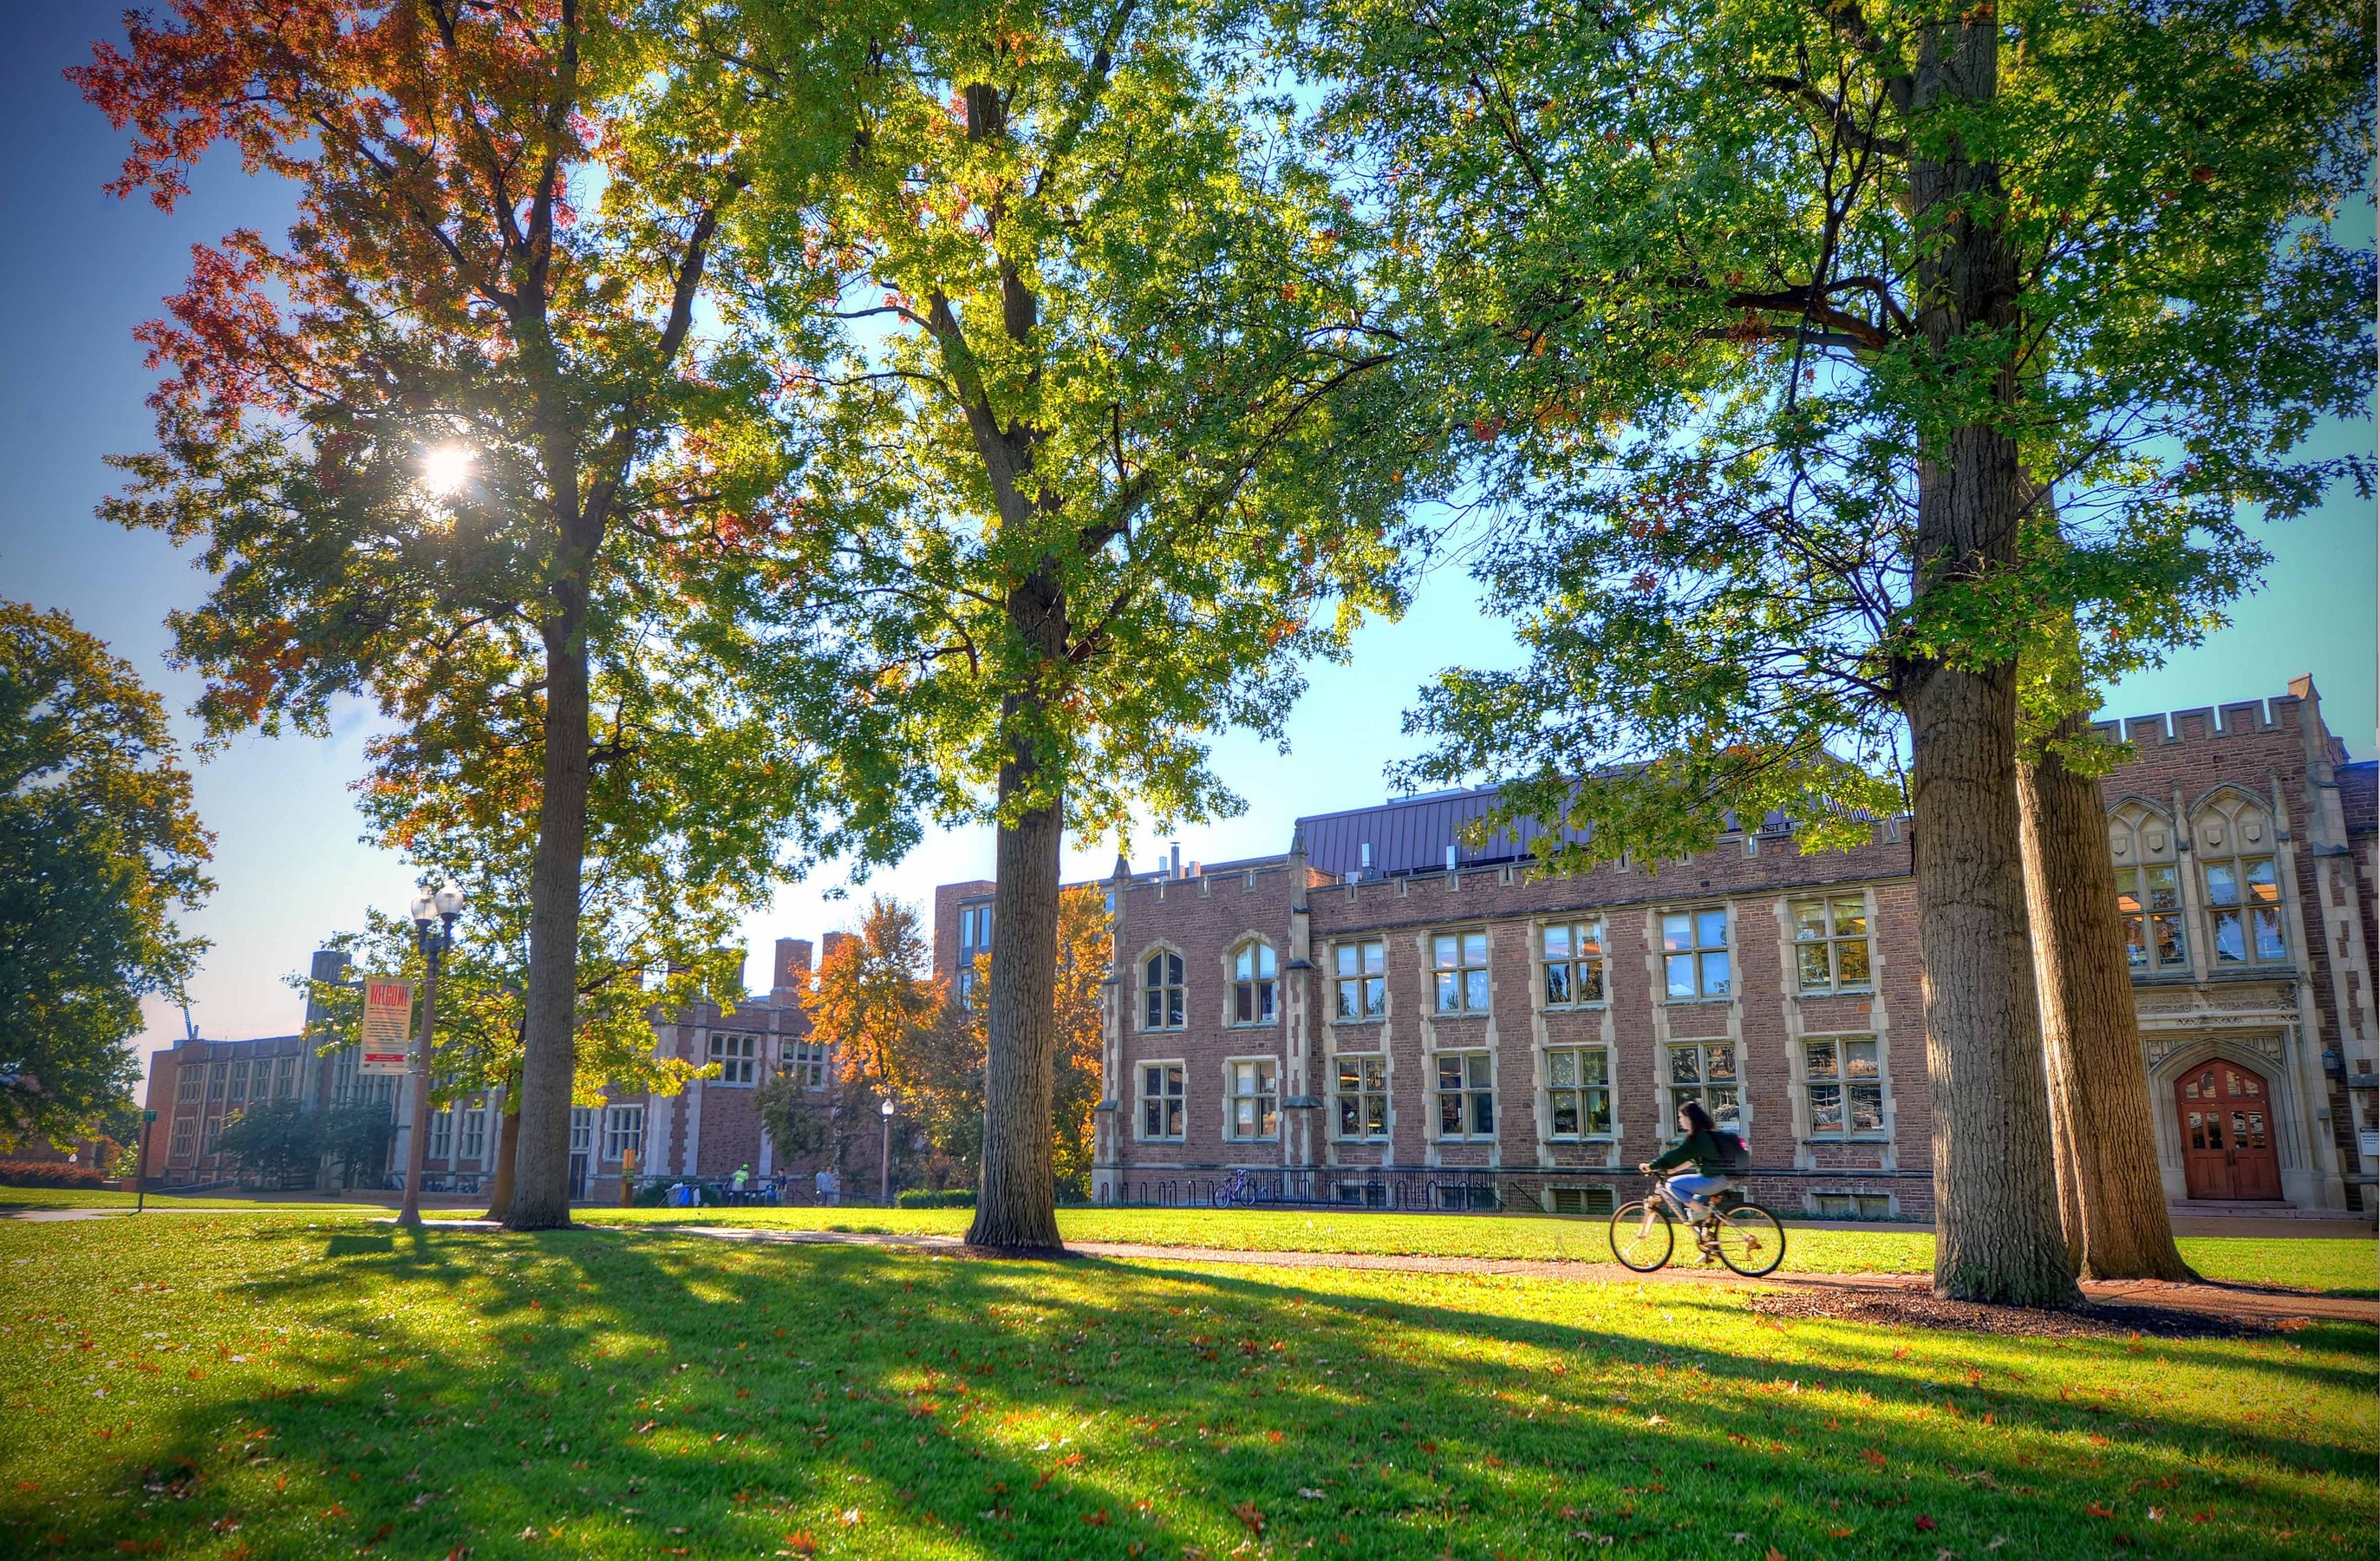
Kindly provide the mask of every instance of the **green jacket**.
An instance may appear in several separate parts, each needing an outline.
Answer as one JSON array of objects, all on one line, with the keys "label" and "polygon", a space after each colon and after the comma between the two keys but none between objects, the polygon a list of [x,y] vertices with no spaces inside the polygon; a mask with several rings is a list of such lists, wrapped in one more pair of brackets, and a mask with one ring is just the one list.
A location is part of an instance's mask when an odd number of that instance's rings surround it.
[{"label": "green jacket", "polygon": [[1658,1174],[1692,1161],[1699,1173],[1707,1176],[1728,1175],[1729,1155],[1710,1131],[1697,1129],[1670,1151],[1650,1163],[1653,1170]]}]

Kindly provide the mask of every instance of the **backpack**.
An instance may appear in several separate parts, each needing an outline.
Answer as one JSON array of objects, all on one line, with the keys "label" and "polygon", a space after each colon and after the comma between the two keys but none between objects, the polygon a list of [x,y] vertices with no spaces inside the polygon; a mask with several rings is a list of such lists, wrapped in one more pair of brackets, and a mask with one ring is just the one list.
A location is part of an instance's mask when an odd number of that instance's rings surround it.
[{"label": "backpack", "polygon": [[1723,1154],[1723,1168],[1726,1174],[1734,1175],[1748,1173],[1753,1168],[1751,1153],[1742,1135],[1732,1129],[1715,1129],[1712,1136]]}]

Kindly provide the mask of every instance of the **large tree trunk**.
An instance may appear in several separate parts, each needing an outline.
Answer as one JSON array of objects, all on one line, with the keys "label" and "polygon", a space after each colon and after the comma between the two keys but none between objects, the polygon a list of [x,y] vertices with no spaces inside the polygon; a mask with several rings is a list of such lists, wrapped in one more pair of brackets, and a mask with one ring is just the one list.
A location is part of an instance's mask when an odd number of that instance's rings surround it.
[{"label": "large tree trunk", "polygon": [[[1062,1251],[1054,1209],[1052,1091],[1058,1029],[1054,1005],[1063,796],[1038,759],[1035,734],[1042,720],[1036,695],[1019,692],[1003,700],[1004,724],[1011,734],[1011,757],[1002,767],[999,784],[1002,815],[996,840],[994,919],[989,976],[984,1134],[977,1210],[967,1238],[974,1245],[1028,1252]],[[1065,640],[1065,603],[1053,568],[1044,566],[1010,593],[1010,622],[1046,659],[1062,654]],[[1029,796],[1039,802],[1012,814],[1012,802]]]},{"label": "large tree trunk", "polygon": [[517,1107],[517,1083],[508,1091],[507,1109],[502,1116],[494,1180],[491,1196],[491,1206],[485,1218],[501,1223],[507,1217],[516,1186],[520,1118]]},{"label": "large tree trunk", "polygon": [[2136,1012],[2115,900],[2104,808],[2095,781],[2068,768],[2054,745],[2082,736],[2086,723],[2078,713],[2063,720],[2040,756],[2021,765],[2019,777],[2026,876],[2057,1150],[2059,1203],[2069,1255],[2084,1278],[2195,1279],[2175,1245],[2155,1148]]},{"label": "large tree trunk", "polygon": [[[2017,668],[2012,649],[2000,660],[1910,658],[1896,670],[1912,741],[1916,875],[1929,1066],[1935,1094],[1933,1143],[1937,1212],[1936,1291],[1961,1299],[2029,1305],[2070,1305],[2080,1299],[2062,1239],[2024,892],[2016,791]],[[1984,387],[1960,359],[1986,329],[2011,333],[2019,322],[2020,275],[2013,250],[1994,223],[2001,198],[1995,165],[1969,156],[1953,137],[1937,153],[1911,159],[1912,206],[1924,241],[1917,270],[1924,367],[1941,376],[1951,399],[1988,390],[1991,406],[2013,406],[2015,373],[2004,361]],[[1919,595],[1968,586],[2012,567],[2030,492],[2010,428],[1978,419],[1929,437],[1919,457],[1914,587]],[[1923,117],[1997,95],[1997,23],[1987,17],[1930,28],[1909,91],[1911,112]]]},{"label": "large tree trunk", "polygon": [[538,840],[530,887],[530,944],[522,1064],[516,1183],[504,1225],[514,1230],[560,1227],[568,1225],[569,1128],[574,1082],[580,897],[589,774],[589,688],[584,628],[588,595],[582,575],[556,585],[557,610],[543,627],[547,677],[543,768]]}]

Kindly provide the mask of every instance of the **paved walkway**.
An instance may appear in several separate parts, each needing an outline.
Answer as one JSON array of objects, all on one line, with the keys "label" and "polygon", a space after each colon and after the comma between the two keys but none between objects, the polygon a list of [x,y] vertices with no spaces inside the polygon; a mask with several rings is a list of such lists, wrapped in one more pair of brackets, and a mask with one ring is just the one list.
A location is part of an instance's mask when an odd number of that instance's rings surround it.
[{"label": "paved walkway", "polygon": [[[1924,1274],[1875,1273],[1844,1274],[1779,1273],[1755,1281],[1728,1273],[1673,1266],[1641,1275],[1614,1263],[1292,1251],[1259,1251],[1100,1242],[1073,1242],[1068,1250],[1082,1256],[1138,1262],[1442,1274],[1489,1274],[1576,1282],[1654,1281],[1738,1287],[1797,1287],[1886,1293],[1930,1291],[1930,1278]],[[2223,1284],[2170,1284],[2157,1281],[2087,1282],[2082,1286],[2087,1298],[2101,1304],[2147,1306],[2252,1319],[2318,1318],[2380,1324],[2380,1300],[2315,1295],[2301,1291]],[[858,1245],[965,1255],[968,1250],[958,1238],[935,1236],[897,1236],[730,1226],[671,1226],[642,1228],[761,1244]]]}]

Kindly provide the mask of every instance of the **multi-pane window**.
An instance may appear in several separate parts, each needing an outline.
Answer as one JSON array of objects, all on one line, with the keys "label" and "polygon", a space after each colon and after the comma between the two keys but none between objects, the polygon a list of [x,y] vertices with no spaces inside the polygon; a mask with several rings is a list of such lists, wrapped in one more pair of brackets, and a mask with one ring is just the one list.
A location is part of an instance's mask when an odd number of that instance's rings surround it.
[{"label": "multi-pane window", "polygon": [[1811,1138],[1854,1138],[1883,1133],[1883,1088],[1877,1043],[1872,1036],[1810,1039],[1803,1043],[1810,1134]]},{"label": "multi-pane window", "polygon": [[[2190,1147],[2200,1150],[2265,1149],[2268,1145],[2262,1081],[2254,1076],[2231,1067],[2221,1067],[2223,1088],[2218,1087],[2216,1065],[2209,1065],[2197,1076],[2186,1079],[2183,1087]],[[2230,1138],[2225,1139],[2225,1111],[2217,1108],[2217,1102],[2229,1106]]]},{"label": "multi-pane window", "polygon": [[1550,1007],[1596,1005],[1605,1002],[1606,985],[1605,965],[1606,952],[1603,922],[1597,921],[1545,926],[1541,931],[1540,959],[1546,1005]]},{"label": "multi-pane window", "polygon": [[466,1161],[478,1162],[483,1160],[487,1145],[487,1111],[480,1105],[472,1105],[460,1111],[460,1137],[459,1158]]},{"label": "multi-pane window", "polygon": [[605,1113],[602,1159],[606,1162],[616,1162],[632,1153],[641,1160],[646,1108],[641,1104],[607,1106]]},{"label": "multi-pane window", "polygon": [[1388,1112],[1386,1058],[1376,1055],[1342,1055],[1337,1060],[1337,1114],[1338,1136],[1343,1140],[1383,1140],[1388,1135]]},{"label": "multi-pane window", "polygon": [[1548,1082],[1550,1108],[1550,1136],[1555,1139],[1575,1139],[1609,1136],[1612,1130],[1610,1082],[1608,1053],[1601,1047],[1552,1049],[1547,1053]]},{"label": "multi-pane window", "polygon": [[227,1095],[229,1068],[227,1064],[219,1062],[212,1065],[209,1071],[209,1100],[211,1106],[219,1109],[225,1104]]},{"label": "multi-pane window", "polygon": [[183,1068],[178,1074],[176,1089],[176,1104],[181,1105],[195,1105],[202,1099],[205,1082],[204,1067],[193,1066]]},{"label": "multi-pane window", "polygon": [[1671,1002],[1731,996],[1732,985],[1727,911],[1717,908],[1663,914],[1661,921],[1666,995]]},{"label": "multi-pane window", "polygon": [[1181,1140],[1185,1135],[1185,1078],[1184,1065],[1178,1062],[1145,1063],[1139,1068],[1140,1138],[1146,1140]]},{"label": "multi-pane window", "polygon": [[978,958],[990,954],[993,909],[991,902],[960,908],[957,958],[957,994],[962,1004],[971,1002],[977,982],[977,965]]},{"label": "multi-pane window", "polygon": [[2116,873],[2117,898],[2130,969],[2151,971],[2182,969],[2188,965],[2178,868],[2171,865],[2119,869]]},{"label": "multi-pane window", "polygon": [[169,1148],[169,1158],[176,1160],[189,1159],[193,1149],[197,1119],[192,1116],[177,1117],[173,1126]]},{"label": "multi-pane window", "polygon": [[1236,1140],[1257,1140],[1275,1137],[1278,1130],[1278,1064],[1273,1058],[1232,1060],[1226,1063],[1226,1137]]},{"label": "multi-pane window", "polygon": [[216,1151],[219,1134],[225,1119],[219,1116],[209,1116],[204,1120],[200,1134],[200,1155],[212,1155]]},{"label": "multi-pane window", "polygon": [[2268,856],[2220,859],[2204,861],[2210,943],[2216,965],[2277,962],[2286,959],[2275,858]]},{"label": "multi-pane window", "polygon": [[298,1092],[299,1058],[294,1055],[279,1057],[274,1065],[273,1097],[278,1098],[294,1098]]},{"label": "multi-pane window", "polygon": [[1491,1056],[1483,1051],[1464,1053],[1440,1053],[1437,1058],[1439,1106],[1438,1135],[1440,1139],[1491,1138],[1495,1130],[1495,1108]]},{"label": "multi-pane window", "polygon": [[753,1034],[725,1034],[714,1032],[709,1037],[709,1060],[721,1067],[716,1081],[721,1085],[740,1087],[750,1086],[756,1083],[759,1038]]},{"label": "multi-pane window", "polygon": [[455,1112],[451,1107],[440,1109],[431,1114],[426,1149],[427,1159],[443,1161],[450,1158],[454,1134]]},{"label": "multi-pane window", "polygon": [[1271,945],[1260,940],[1251,940],[1235,950],[1232,958],[1232,1004],[1231,1022],[1237,1025],[1269,1024],[1275,1019],[1277,982],[1276,955]]},{"label": "multi-pane window", "polygon": [[226,1108],[231,1111],[238,1111],[246,1105],[249,1090],[250,1065],[247,1059],[238,1059],[231,1064]]},{"label": "multi-pane window", "polygon": [[826,1043],[813,1039],[795,1039],[785,1045],[783,1072],[800,1087],[814,1091],[824,1090],[828,1081],[828,1048]]},{"label": "multi-pane window", "polygon": [[1484,1012],[1489,1007],[1489,987],[1488,969],[1488,935],[1484,931],[1436,933],[1431,940],[1436,1007],[1440,1013]]},{"label": "multi-pane window", "polygon": [[1148,1031],[1177,1030],[1184,1027],[1186,1016],[1184,959],[1178,952],[1160,949],[1144,962],[1144,1029]]},{"label": "multi-pane window", "polygon": [[1867,909],[1864,896],[1857,895],[1793,903],[1791,912],[1800,988],[1804,994],[1868,989],[1871,984],[1871,959]]},{"label": "multi-pane window", "polygon": [[589,1153],[593,1146],[595,1108],[573,1107],[571,1116],[570,1150],[573,1154]]},{"label": "multi-pane window", "polygon": [[1665,1133],[1676,1137],[1674,1110],[1689,1101],[1699,1101],[1721,1128],[1740,1128],[1740,1098],[1736,1052],[1732,1043],[1673,1043],[1670,1048],[1670,1080],[1673,1119],[1664,1124]]},{"label": "multi-pane window", "polygon": [[1377,939],[1341,941],[1334,947],[1334,970],[1336,991],[1336,1018],[1343,1022],[1384,1018],[1387,1008],[1385,969],[1385,943]]}]

